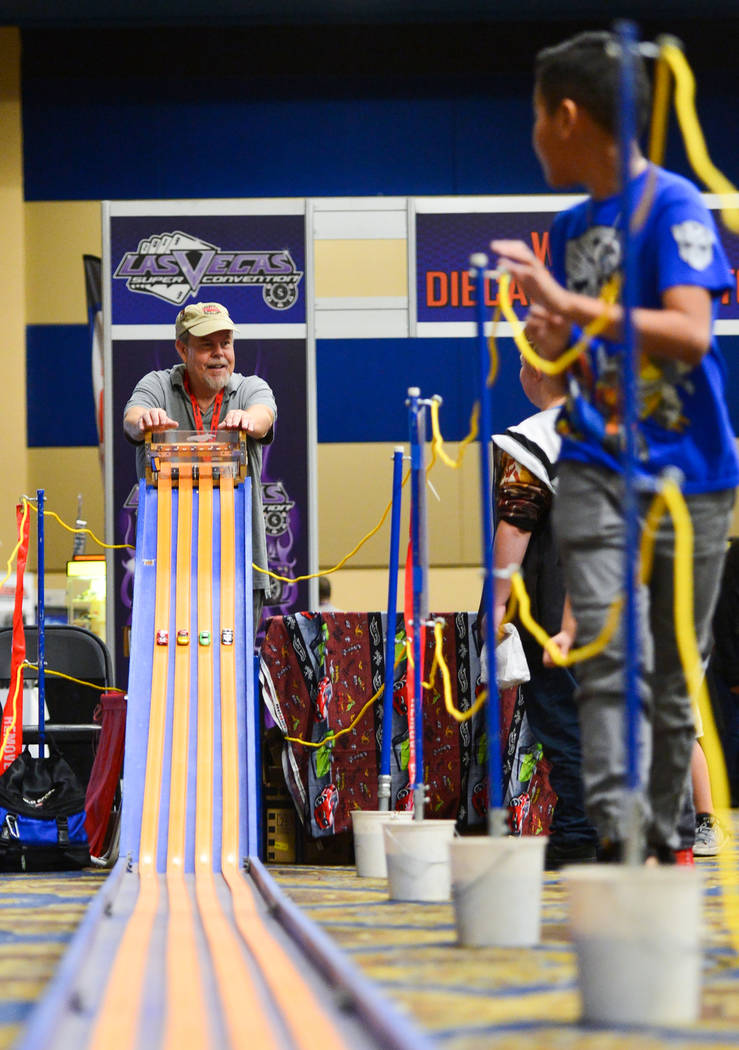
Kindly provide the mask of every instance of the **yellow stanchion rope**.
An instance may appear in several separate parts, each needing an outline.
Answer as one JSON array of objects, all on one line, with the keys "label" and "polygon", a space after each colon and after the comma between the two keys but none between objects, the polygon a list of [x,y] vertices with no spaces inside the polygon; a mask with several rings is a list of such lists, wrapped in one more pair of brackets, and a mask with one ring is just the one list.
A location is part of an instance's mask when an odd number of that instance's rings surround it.
[{"label": "yellow stanchion rope", "polygon": [[[314,573],[305,574],[290,578],[279,575],[266,568],[261,567],[252,562],[252,569],[281,582],[290,583],[295,583],[329,575],[338,571],[357,553],[366,542],[379,532],[386,520],[392,508],[392,499],[386,507],[379,521],[355,546],[352,550],[348,553],[335,565],[331,568]],[[405,486],[411,475],[410,469],[403,478],[401,487]]]},{"label": "yellow stanchion rope", "polygon": [[[349,725],[335,732],[330,730],[320,741],[308,741],[298,737],[286,736],[283,738],[288,742],[316,749],[328,745],[333,745],[337,739],[350,732],[361,720],[366,712],[384,693],[385,686],[384,682],[377,691],[369,698]],[[395,661],[394,668],[400,663],[401,657],[400,654]]]},{"label": "yellow stanchion rope", "polygon": [[[669,67],[674,77],[674,98],[675,108],[688,159],[696,174],[709,190],[724,197],[739,194],[737,188],[711,161],[695,108],[695,79],[682,50],[673,43],[666,42],[661,45],[660,56]],[[734,233],[739,233],[739,208],[726,202],[722,208],[722,219],[727,228]]]},{"label": "yellow stanchion rope", "polygon": [[7,582],[13,570],[12,566],[20,548],[28,515],[28,502],[23,500],[23,509],[19,526],[19,538],[8,559],[6,565],[7,571],[5,576],[0,583],[0,588]]},{"label": "yellow stanchion rope", "polygon": [[[56,671],[46,667],[43,674],[65,679],[101,692],[113,691],[118,692],[124,692],[113,686],[101,685],[77,678],[62,672]],[[38,670],[38,664],[28,661],[23,661],[19,666],[16,673],[13,694],[13,700],[17,700],[22,673],[24,669]],[[0,745],[0,759],[2,759],[10,735],[17,722],[18,707],[14,705],[14,716],[7,728]]]},{"label": "yellow stanchion rope", "polygon": [[[513,308],[510,296],[510,275],[504,272],[499,275],[499,298],[502,312],[511,326],[513,339],[520,353],[533,367],[549,376],[557,375],[563,372],[573,364],[589,346],[591,340],[603,331],[610,322],[609,306],[617,301],[620,290],[620,279],[615,275],[607,282],[601,293],[603,308],[601,315],[584,328],[580,340],[555,360],[551,361],[541,356],[525,336],[524,329]],[[495,335],[494,330],[489,340],[495,344]]]},{"label": "yellow stanchion rope", "polygon": [[434,655],[428,681],[422,683],[425,689],[430,690],[433,686],[437,668],[441,671],[443,686],[443,695],[446,712],[459,724],[472,718],[484,703],[488,695],[488,689],[481,690],[468,710],[462,711],[455,707],[452,700],[451,680],[449,670],[443,655],[443,624],[437,620],[434,624],[434,634],[435,644]]},{"label": "yellow stanchion rope", "polygon": [[[101,540],[88,528],[73,527],[66,524],[56,512],[46,509],[43,514],[56,520],[63,528],[71,533],[80,533],[89,535],[94,542],[104,549],[124,549],[135,550],[132,544],[107,544]],[[39,509],[25,495],[21,500],[23,507],[20,532],[21,538],[30,507],[37,514]],[[12,566],[21,544],[20,537],[5,565],[7,570],[5,577],[0,582],[0,588],[6,583],[12,572]]]},{"label": "yellow stanchion rope", "polygon": [[434,452],[445,465],[453,469],[458,469],[462,463],[464,455],[468,447],[477,437],[479,428],[479,402],[475,402],[470,419],[470,431],[460,444],[459,453],[456,460],[447,455],[443,448],[443,440],[439,425],[439,406],[441,401],[437,398],[432,398],[430,406],[430,413],[432,429],[432,448]]},{"label": "yellow stanchion rope", "polygon": [[[688,509],[679,487],[673,480],[665,482],[650,511],[650,529],[654,532],[663,513],[668,510],[673,519],[675,536],[675,582],[674,621],[677,644],[690,696],[700,713],[703,724],[705,749],[711,777],[711,785],[719,817],[726,821],[730,814],[730,792],[722,748],[716,727],[694,628],[693,577],[693,529]],[[734,952],[739,953],[739,894],[730,850],[724,850],[718,854],[719,876],[725,917]]]},{"label": "yellow stanchion rope", "polygon": [[[65,523],[57,513],[51,510],[44,510],[44,516],[52,518],[60,524],[62,528],[71,533],[88,535],[92,540],[102,548],[111,550],[124,549],[134,550],[136,548],[131,544],[108,544],[98,538],[92,530],[86,527],[81,527],[71,526]],[[31,508],[34,512],[38,513],[38,508],[29,500],[23,496],[23,502]]]}]

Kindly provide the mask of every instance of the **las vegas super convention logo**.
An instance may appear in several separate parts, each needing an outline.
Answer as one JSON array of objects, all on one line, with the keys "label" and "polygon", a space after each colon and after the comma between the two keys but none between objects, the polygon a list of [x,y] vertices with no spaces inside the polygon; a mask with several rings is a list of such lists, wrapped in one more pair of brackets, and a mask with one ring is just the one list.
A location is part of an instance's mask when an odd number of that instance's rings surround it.
[{"label": "las vegas super convention logo", "polygon": [[140,240],[136,251],[126,253],[114,273],[114,278],[124,280],[129,291],[154,296],[174,305],[180,305],[190,296],[196,296],[200,288],[261,286],[264,302],[273,310],[285,310],[293,306],[298,297],[298,286],[304,272],[298,270],[288,249],[226,251],[197,237],[178,231],[157,234]]}]

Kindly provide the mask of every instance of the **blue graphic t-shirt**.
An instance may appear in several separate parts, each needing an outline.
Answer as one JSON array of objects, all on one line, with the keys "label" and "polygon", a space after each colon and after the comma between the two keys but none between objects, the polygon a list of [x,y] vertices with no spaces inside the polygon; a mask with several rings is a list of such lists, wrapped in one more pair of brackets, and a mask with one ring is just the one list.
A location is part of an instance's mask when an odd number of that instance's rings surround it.
[{"label": "blue graphic t-shirt", "polygon": [[[642,353],[639,367],[637,472],[654,477],[668,466],[680,468],[685,477],[683,491],[693,493],[729,488],[739,484],[739,462],[724,396],[725,366],[713,336],[710,348],[696,367]],[[731,285],[731,273],[712,218],[693,183],[652,165],[634,180],[635,223],[640,225],[634,241],[638,306],[660,309],[664,291],[677,285],[699,285],[712,293],[714,320],[720,295]],[[623,347],[617,343],[596,337],[570,371],[568,397],[557,424],[563,440],[560,458],[600,464],[612,470],[621,470],[624,439],[622,420]],[[620,194],[599,202],[589,199],[558,215],[553,224],[550,237],[553,275],[571,290],[597,298],[607,281],[622,268],[622,202]]]}]

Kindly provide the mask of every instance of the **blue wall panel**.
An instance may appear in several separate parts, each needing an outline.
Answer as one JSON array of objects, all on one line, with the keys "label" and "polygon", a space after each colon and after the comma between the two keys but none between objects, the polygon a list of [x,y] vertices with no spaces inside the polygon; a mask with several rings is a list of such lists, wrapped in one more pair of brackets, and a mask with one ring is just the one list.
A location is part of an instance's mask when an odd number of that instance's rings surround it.
[{"label": "blue wall panel", "polygon": [[[28,201],[299,196],[437,195],[542,192],[546,189],[531,148],[531,67],[535,50],[587,25],[507,22],[474,25],[234,27],[23,30],[22,73],[25,192]],[[405,394],[410,384],[443,396],[442,431],[452,441],[465,436],[475,387],[473,341],[438,340],[323,340],[317,347],[319,441],[406,441]],[[28,446],[96,444],[87,335],[85,326],[33,326],[28,329]],[[739,141],[731,117],[739,87],[739,69],[731,49],[715,47],[737,24],[699,21],[641,28],[645,37],[667,30],[683,35],[698,83],[698,106],[714,161],[739,182]],[[518,386],[516,354],[504,345],[501,375],[494,391],[496,430],[530,411]],[[739,423],[739,338],[722,340],[729,366],[729,397],[735,429]],[[667,159],[671,167],[690,174],[673,125]]]},{"label": "blue wall panel", "polygon": [[[24,30],[22,80],[26,199],[31,200],[132,199],[270,196],[427,195],[542,192],[546,189],[530,145],[532,68],[535,51],[585,24],[489,23],[477,25],[275,27],[124,30]],[[723,32],[735,32],[737,23],[674,23],[657,31],[685,32],[687,55],[696,73],[698,106],[714,161],[739,181],[739,144],[730,121],[739,87],[739,71],[730,49],[715,48]],[[689,174],[684,151],[673,125],[667,157],[669,165]]]},{"label": "blue wall panel", "polygon": [[[408,442],[408,424],[405,404],[408,387],[418,386],[424,398],[437,394],[443,398],[439,416],[441,433],[445,440],[458,441],[467,436],[472,406],[478,395],[476,345],[473,339],[422,339],[350,340],[318,340],[317,345],[317,382],[318,442]],[[511,340],[500,340],[500,370],[493,392],[493,416],[495,429],[501,431],[533,410],[521,391],[518,378],[519,358]],[[430,420],[427,433],[431,437]]]},{"label": "blue wall panel", "polygon": [[92,378],[90,337],[87,325],[29,325],[26,332],[27,406],[27,444],[28,448],[96,446],[98,441],[95,417]]},{"label": "blue wall panel", "polygon": [[[387,442],[404,443],[408,440],[405,402],[408,386],[419,386],[424,397],[441,394],[440,427],[444,440],[459,441],[468,433],[471,407],[477,398],[476,349],[473,339],[421,339],[349,340],[320,340],[316,341],[318,442]],[[51,447],[96,446],[97,440],[94,413],[88,328],[83,325],[35,325],[27,327],[27,447]],[[499,432],[534,411],[520,389],[518,353],[510,339],[500,339],[500,370],[493,390],[493,428]],[[728,365],[727,399],[735,432],[739,433],[739,337],[724,337],[719,341]]]}]

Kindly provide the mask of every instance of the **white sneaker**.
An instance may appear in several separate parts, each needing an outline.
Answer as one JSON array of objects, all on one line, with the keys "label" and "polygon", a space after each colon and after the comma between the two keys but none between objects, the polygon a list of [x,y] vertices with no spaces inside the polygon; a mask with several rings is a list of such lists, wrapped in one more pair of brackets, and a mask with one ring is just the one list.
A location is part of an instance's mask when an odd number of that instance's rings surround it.
[{"label": "white sneaker", "polygon": [[708,857],[715,856],[729,843],[729,837],[715,816],[709,813],[696,814],[696,832],[693,850],[694,855]]}]

